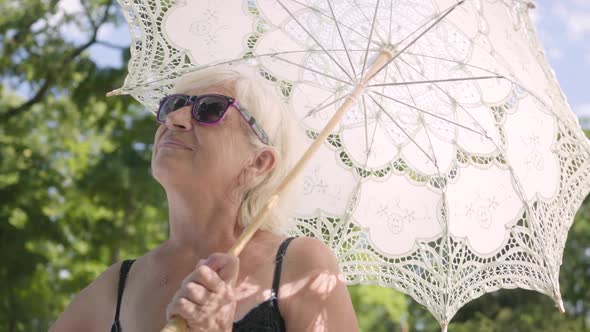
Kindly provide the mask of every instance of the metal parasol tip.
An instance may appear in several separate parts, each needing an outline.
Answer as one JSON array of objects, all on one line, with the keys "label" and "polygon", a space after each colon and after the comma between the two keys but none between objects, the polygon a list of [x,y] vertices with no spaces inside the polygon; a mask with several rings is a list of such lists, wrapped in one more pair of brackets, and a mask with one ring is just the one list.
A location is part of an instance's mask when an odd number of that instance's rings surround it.
[{"label": "metal parasol tip", "polygon": [[558,293],[554,295],[554,298],[555,304],[561,314],[565,313],[565,310],[563,301],[560,294]]},{"label": "metal parasol tip", "polygon": [[106,94],[106,97],[109,97],[123,94],[124,93],[120,90],[122,89],[116,89],[111,91]]},{"label": "metal parasol tip", "polygon": [[561,299],[556,302],[556,305],[560,313],[564,314],[565,312],[565,310],[564,305],[562,300]]}]

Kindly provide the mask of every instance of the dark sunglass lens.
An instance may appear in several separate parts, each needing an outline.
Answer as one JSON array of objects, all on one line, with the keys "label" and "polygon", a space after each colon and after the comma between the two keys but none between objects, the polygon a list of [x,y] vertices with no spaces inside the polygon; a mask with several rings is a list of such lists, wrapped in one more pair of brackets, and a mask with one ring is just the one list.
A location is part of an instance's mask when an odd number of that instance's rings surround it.
[{"label": "dark sunglass lens", "polygon": [[161,106],[160,111],[158,115],[158,121],[165,122],[167,115],[183,107],[187,104],[188,96],[176,95],[178,96],[171,96],[167,97],[163,104]]},{"label": "dark sunglass lens", "polygon": [[229,105],[227,99],[221,97],[215,96],[208,96],[201,99],[198,103],[196,110],[195,118],[200,122],[211,123],[218,121],[223,115],[227,109]]}]

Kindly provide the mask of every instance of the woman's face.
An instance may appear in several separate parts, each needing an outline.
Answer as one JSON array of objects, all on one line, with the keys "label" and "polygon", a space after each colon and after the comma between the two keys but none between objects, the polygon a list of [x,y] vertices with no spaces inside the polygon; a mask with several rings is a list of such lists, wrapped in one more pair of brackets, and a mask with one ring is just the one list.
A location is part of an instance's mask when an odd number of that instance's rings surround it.
[{"label": "woman's face", "polygon": [[[191,115],[191,106],[186,106],[166,116],[166,124],[161,124],[156,132],[152,158],[152,170],[154,178],[166,188],[178,186],[191,186],[211,194],[218,193],[225,194],[238,186],[240,173],[244,168],[256,155],[247,135],[247,129],[238,111],[231,106],[228,110],[224,120],[213,126],[204,126],[195,121]],[[219,94],[234,97],[232,91],[224,87],[207,87],[185,91],[190,95]]]}]

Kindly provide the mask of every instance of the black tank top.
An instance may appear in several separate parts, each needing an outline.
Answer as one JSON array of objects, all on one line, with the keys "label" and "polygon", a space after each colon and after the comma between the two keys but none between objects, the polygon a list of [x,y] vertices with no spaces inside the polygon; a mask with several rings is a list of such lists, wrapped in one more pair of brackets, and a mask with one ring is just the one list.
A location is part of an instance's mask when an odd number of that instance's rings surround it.
[{"label": "black tank top", "polygon": [[[265,332],[283,332],[286,330],[284,321],[278,308],[278,294],[283,257],[289,244],[294,238],[292,237],[282,242],[276,256],[276,262],[270,298],[259,304],[248,312],[243,318],[233,323],[233,331],[238,332],[260,331]],[[135,260],[125,260],[121,266],[118,288],[118,293],[116,310],[111,332],[122,332],[119,320],[119,315],[122,298],[123,293],[127,276],[130,269]]]}]

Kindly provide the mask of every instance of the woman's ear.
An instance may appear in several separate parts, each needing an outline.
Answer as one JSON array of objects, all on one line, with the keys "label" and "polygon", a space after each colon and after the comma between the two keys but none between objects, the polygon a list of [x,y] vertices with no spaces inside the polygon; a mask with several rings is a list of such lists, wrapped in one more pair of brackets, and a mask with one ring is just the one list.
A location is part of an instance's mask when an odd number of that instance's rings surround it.
[{"label": "woman's ear", "polygon": [[261,181],[265,174],[271,171],[276,165],[276,157],[275,152],[271,149],[266,148],[258,152],[254,159],[249,162],[243,170],[241,174],[241,184],[246,186],[250,188],[256,185]]},{"label": "woman's ear", "polygon": [[276,165],[276,158],[275,153],[272,149],[264,148],[258,155],[254,163],[254,167],[256,168],[258,175],[263,175],[273,170]]}]

